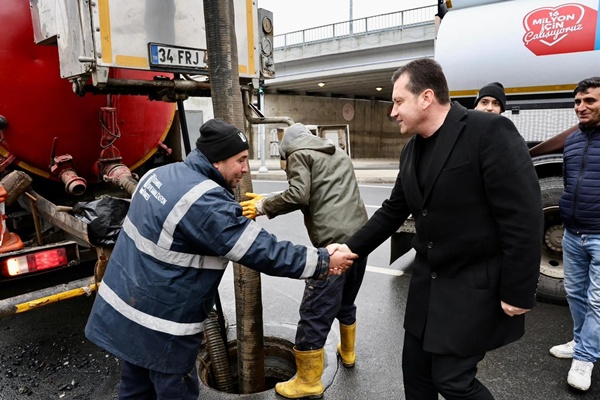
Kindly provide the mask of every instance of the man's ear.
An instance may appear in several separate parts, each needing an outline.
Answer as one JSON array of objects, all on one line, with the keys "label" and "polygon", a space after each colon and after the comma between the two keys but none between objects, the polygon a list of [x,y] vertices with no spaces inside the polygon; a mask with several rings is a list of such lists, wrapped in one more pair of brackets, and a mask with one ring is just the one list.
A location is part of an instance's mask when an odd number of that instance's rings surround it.
[{"label": "man's ear", "polygon": [[220,171],[220,169],[221,161],[216,161],[218,162],[213,162],[212,164],[214,168]]},{"label": "man's ear", "polygon": [[420,96],[422,100],[422,107],[423,109],[427,109],[433,102],[435,98],[435,95],[432,89],[425,89],[421,94]]}]

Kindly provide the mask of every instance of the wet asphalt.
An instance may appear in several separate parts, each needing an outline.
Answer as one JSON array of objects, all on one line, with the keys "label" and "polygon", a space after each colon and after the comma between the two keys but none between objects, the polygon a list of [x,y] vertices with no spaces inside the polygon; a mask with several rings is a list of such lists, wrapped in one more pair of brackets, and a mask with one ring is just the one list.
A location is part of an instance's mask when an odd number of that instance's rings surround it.
[{"label": "wet asphalt", "polygon": [[[334,365],[326,365],[323,383],[327,385],[323,399],[404,399],[401,368],[403,334],[402,324],[410,273],[398,276],[366,271],[365,278],[357,299],[357,332],[356,345],[357,361],[354,369],[345,369],[335,357],[335,348],[339,340],[339,328],[334,324],[325,348],[327,361],[331,361]],[[594,375],[591,389],[587,392],[580,392],[569,387],[565,381],[571,361],[553,358],[548,351],[553,345],[571,340],[572,324],[568,306],[539,303],[526,317],[526,333],[522,339],[505,347],[488,353],[485,359],[480,363],[478,377],[490,390],[497,400],[539,400],[600,399],[600,380]],[[297,311],[304,284],[295,281],[263,276],[262,294],[265,326],[292,326],[287,338],[293,342],[293,328],[297,320]],[[282,399],[272,389],[258,394],[246,395],[235,395],[218,392],[203,385],[200,398],[211,399],[231,399],[240,398],[263,399]],[[390,268],[398,271],[409,268],[412,257],[410,253],[393,264]],[[220,290],[224,293],[234,289],[228,287],[231,280],[225,277]],[[224,309],[230,309],[234,305],[224,302]],[[332,379],[326,375],[332,371],[334,375]]]},{"label": "wet asphalt", "polygon": [[[83,330],[93,299],[82,297],[49,306],[0,321],[0,400],[25,399],[45,400],[52,399],[116,399],[119,366],[116,359],[87,341],[83,335]],[[356,303],[358,307],[357,318],[356,366],[352,369],[343,368],[335,357],[335,347],[339,339],[339,328],[334,324],[326,345],[325,391],[323,399],[404,399],[401,369],[401,358],[403,335],[402,322],[410,274],[396,276],[367,271]],[[547,351],[551,346],[569,340],[572,326],[567,306],[539,303],[526,317],[526,334],[521,340],[503,348],[489,353],[479,367],[479,378],[492,392],[497,400],[529,399],[534,400],[600,399],[600,383],[597,372],[593,375],[592,388],[587,392],[579,392],[566,385],[566,376],[571,361],[553,358]],[[263,315],[266,336],[274,336],[293,342],[298,307],[304,283],[294,280],[262,276]],[[220,287],[220,291],[230,335],[235,335],[235,316],[231,268],[226,274]],[[283,399],[272,390],[248,395],[224,394],[202,384],[200,399]],[[405,267],[402,259],[392,267],[400,269]]]},{"label": "wet asphalt", "polygon": [[[45,400],[56,399],[112,400],[117,398],[119,366],[118,360],[84,339],[83,330],[93,299],[80,297],[0,320],[0,400],[25,399]],[[326,387],[323,399],[404,399],[401,368],[403,334],[402,324],[413,254],[409,252],[389,267],[382,269],[368,269],[356,302],[357,309],[356,367],[346,370],[337,359],[334,351],[340,336],[338,326],[334,324],[325,347],[326,365],[323,380]],[[554,359],[548,352],[549,347],[571,340],[572,323],[568,306],[539,303],[526,317],[526,333],[522,339],[503,348],[490,352],[480,364],[478,376],[498,400],[541,400],[600,399],[600,379],[597,371],[593,374],[591,390],[580,392],[569,387],[565,381],[571,360]],[[292,342],[298,317],[298,309],[304,286],[304,282],[262,275],[263,318],[266,336],[274,336]],[[229,267],[219,288],[230,339],[235,335],[235,303],[233,293],[233,271]],[[221,393],[202,383],[200,399],[283,399],[272,389],[259,393],[243,395]],[[360,170],[371,171],[378,177],[386,176],[393,182],[395,174],[391,167],[381,170],[373,168]]]}]

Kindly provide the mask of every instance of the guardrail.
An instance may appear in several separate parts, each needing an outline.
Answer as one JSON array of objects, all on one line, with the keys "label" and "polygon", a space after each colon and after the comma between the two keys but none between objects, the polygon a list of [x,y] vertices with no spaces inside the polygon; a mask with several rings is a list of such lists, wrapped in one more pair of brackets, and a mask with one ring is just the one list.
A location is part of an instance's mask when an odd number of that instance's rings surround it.
[{"label": "guardrail", "polygon": [[287,33],[274,36],[274,49],[281,49],[324,41],[393,30],[400,30],[417,25],[428,24],[434,22],[437,11],[437,5],[432,5],[423,7],[351,20]]}]

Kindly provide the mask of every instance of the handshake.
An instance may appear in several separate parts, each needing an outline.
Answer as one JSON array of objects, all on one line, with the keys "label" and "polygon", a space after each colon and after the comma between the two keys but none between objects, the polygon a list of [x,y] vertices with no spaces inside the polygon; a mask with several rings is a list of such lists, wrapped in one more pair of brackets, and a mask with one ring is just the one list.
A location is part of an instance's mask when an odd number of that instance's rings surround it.
[{"label": "handshake", "polygon": [[[354,260],[358,258],[358,255],[354,253],[344,244],[334,243],[326,246],[330,256],[329,269],[329,275],[340,275],[353,265]],[[264,215],[263,207],[264,197],[258,194],[249,192],[245,194],[250,200],[240,202],[243,212],[243,216],[254,220],[257,216]]]},{"label": "handshake", "polygon": [[340,275],[348,270],[353,264],[354,260],[358,258],[358,255],[354,253],[349,249],[347,245],[343,244],[333,243],[326,247],[330,255],[329,271],[329,275]]}]

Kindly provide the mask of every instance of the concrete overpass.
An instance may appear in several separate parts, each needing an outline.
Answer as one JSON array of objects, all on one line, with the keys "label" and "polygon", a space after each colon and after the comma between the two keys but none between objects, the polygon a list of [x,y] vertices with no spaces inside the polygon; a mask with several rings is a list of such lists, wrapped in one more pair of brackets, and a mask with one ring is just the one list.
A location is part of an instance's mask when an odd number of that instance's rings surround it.
[{"label": "concrete overpass", "polygon": [[[392,106],[391,97],[392,85],[390,79],[395,69],[415,58],[434,56],[437,4],[428,6],[328,25],[274,37],[276,79],[265,81],[265,116],[287,116],[297,122],[316,125],[348,124],[353,158],[373,158],[396,159],[408,137],[399,134],[397,122],[390,115]],[[527,141],[542,141],[575,125],[577,121],[572,110],[572,101],[559,104],[555,102],[548,105],[538,99],[519,99],[508,95],[508,110],[504,115],[512,120]],[[282,125],[267,126],[267,147],[274,142],[272,131]],[[470,108],[472,99],[462,98],[463,105]]]},{"label": "concrete overpass", "polygon": [[434,4],[429,6],[332,24],[274,36],[274,53],[276,78],[265,81],[264,87],[267,94],[285,94],[371,100],[390,100],[392,88],[390,78],[397,68],[413,59],[423,57],[434,57],[435,17],[438,7]]}]

